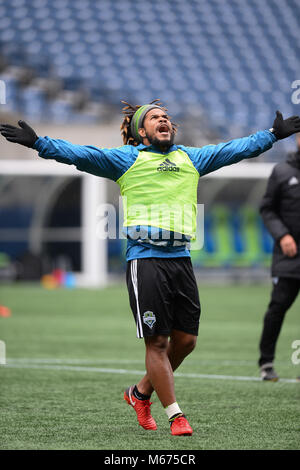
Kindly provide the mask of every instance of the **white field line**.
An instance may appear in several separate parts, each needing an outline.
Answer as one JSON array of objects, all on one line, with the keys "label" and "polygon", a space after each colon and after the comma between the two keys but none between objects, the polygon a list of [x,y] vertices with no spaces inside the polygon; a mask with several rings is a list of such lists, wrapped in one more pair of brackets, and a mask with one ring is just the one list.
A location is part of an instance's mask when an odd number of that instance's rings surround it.
[{"label": "white field line", "polygon": [[[30,369],[54,370],[61,371],[86,372],[131,375],[144,375],[145,371],[140,370],[124,369],[106,368],[82,366],[67,365],[61,364],[55,364],[16,362],[9,360],[6,365],[1,367],[7,368]],[[174,376],[179,378],[202,379],[225,380],[242,381],[259,382],[262,380],[258,377],[240,376],[209,374],[183,373],[175,372]],[[297,383],[297,379],[280,379],[280,383]]]},{"label": "white field line", "polygon": [[[58,358],[7,358],[7,362],[12,363],[25,363],[32,364],[30,363],[47,364],[88,364],[92,365],[97,364],[143,364],[144,366],[145,361],[140,359],[128,359],[114,358],[92,359]],[[203,359],[195,360],[188,358],[188,364],[207,365],[230,366],[252,366],[257,367],[256,361],[251,360],[209,360]],[[291,362],[285,361],[276,361],[276,363],[283,365],[287,365]]]}]

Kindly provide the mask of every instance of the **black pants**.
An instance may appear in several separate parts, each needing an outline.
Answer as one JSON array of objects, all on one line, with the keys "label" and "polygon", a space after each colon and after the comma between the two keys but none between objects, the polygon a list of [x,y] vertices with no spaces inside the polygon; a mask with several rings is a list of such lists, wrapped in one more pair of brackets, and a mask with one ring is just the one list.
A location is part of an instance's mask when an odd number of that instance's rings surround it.
[{"label": "black pants", "polygon": [[286,278],[278,278],[278,281],[274,283],[270,302],[264,318],[263,329],[259,345],[260,351],[259,366],[273,362],[275,355],[275,351],[276,345],[286,312],[291,306],[297,297],[300,287],[300,279]]}]

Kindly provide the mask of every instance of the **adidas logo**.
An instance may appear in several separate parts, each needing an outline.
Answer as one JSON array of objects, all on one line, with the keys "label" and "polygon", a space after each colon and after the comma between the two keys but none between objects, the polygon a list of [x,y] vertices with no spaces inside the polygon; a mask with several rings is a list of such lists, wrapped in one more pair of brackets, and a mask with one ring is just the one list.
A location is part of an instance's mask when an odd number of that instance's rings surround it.
[{"label": "adidas logo", "polygon": [[288,182],[288,185],[294,185],[299,184],[299,179],[298,181],[297,177],[294,176],[290,178]]},{"label": "adidas logo", "polygon": [[158,166],[157,171],[172,171],[179,172],[179,167],[177,167],[175,163],[172,162],[167,158]]}]

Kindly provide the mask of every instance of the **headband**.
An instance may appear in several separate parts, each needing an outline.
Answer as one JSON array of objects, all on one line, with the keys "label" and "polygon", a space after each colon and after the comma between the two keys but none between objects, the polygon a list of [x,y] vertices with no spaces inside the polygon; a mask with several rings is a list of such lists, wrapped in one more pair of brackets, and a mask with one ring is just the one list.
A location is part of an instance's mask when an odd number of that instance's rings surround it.
[{"label": "headband", "polygon": [[147,104],[142,106],[135,112],[135,113],[132,118],[131,123],[131,133],[134,138],[137,142],[141,142],[143,140],[142,139],[138,132],[138,129],[142,127],[145,116],[148,112],[149,111],[155,108],[161,109],[161,107],[156,105]]}]

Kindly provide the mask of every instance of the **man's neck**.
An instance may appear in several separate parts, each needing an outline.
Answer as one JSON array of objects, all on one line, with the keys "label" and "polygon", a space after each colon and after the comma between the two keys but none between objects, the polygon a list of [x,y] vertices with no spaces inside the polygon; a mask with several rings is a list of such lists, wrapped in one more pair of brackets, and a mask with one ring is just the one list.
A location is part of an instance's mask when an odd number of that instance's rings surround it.
[{"label": "man's neck", "polygon": [[174,143],[168,144],[160,144],[156,142],[151,143],[148,139],[144,139],[143,142],[143,144],[147,146],[151,146],[151,145],[155,148],[159,149],[160,151],[164,153],[168,151],[173,144]]}]

